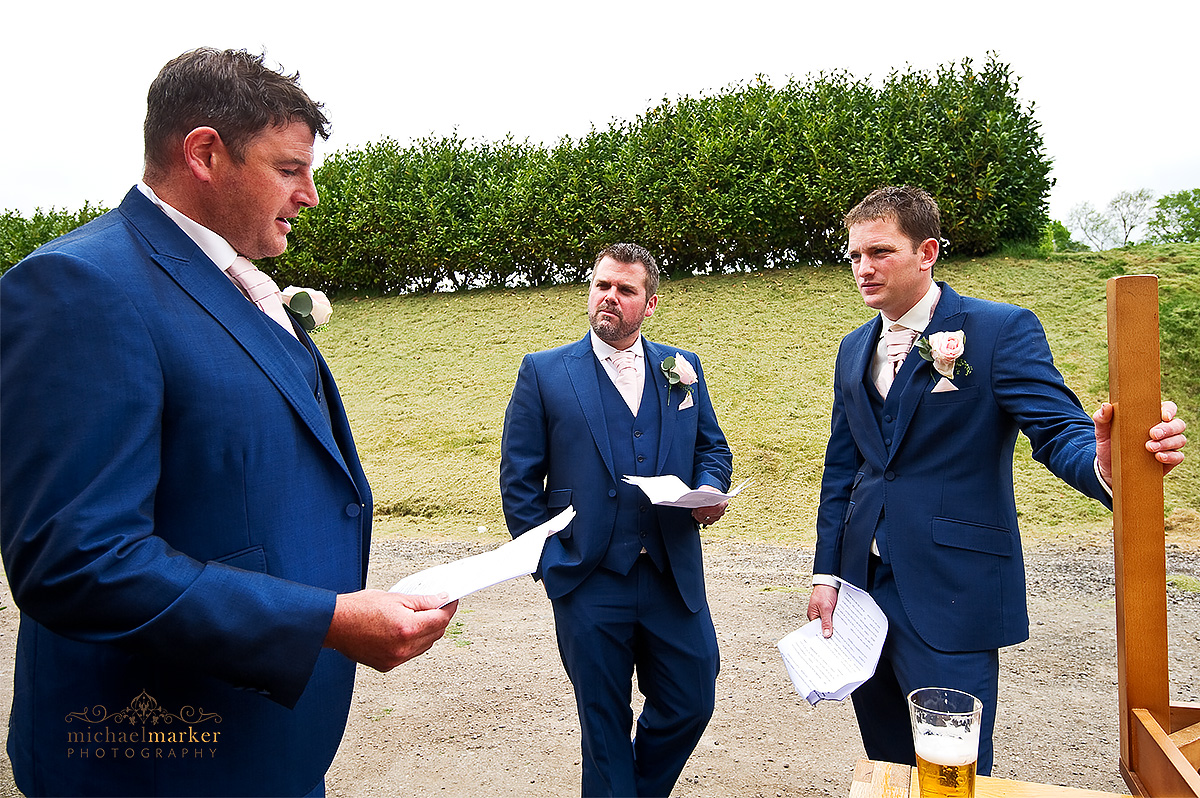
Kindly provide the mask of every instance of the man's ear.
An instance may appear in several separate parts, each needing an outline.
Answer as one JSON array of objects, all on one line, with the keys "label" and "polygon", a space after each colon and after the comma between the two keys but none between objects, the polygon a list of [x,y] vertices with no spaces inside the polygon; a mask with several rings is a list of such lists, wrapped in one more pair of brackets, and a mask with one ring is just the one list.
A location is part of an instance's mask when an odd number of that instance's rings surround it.
[{"label": "man's ear", "polygon": [[933,238],[928,238],[921,243],[917,251],[920,256],[920,265],[922,270],[926,271],[930,271],[938,258],[940,247],[939,242]]},{"label": "man's ear", "polygon": [[644,314],[644,318],[650,318],[653,314],[657,306],[659,297],[656,294],[651,296],[647,303],[647,305]]},{"label": "man's ear", "polygon": [[209,182],[212,178],[214,168],[222,158],[227,157],[227,151],[217,131],[209,126],[194,128],[185,138],[183,144],[185,162],[193,177],[204,182]]}]

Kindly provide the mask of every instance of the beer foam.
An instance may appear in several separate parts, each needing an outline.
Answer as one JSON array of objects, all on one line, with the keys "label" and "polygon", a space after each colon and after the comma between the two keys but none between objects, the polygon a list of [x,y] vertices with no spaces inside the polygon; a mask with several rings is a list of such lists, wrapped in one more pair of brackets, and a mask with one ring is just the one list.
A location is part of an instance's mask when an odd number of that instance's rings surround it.
[{"label": "beer foam", "polygon": [[965,737],[940,734],[919,734],[914,741],[916,755],[928,762],[944,766],[963,766],[975,761],[977,757],[978,739],[973,735]]}]

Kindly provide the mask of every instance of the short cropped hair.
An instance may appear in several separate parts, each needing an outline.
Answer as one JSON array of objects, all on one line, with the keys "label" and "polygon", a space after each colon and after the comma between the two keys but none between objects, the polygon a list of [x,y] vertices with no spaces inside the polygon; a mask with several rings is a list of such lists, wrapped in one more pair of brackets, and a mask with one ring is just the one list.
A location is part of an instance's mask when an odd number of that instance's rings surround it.
[{"label": "short cropped hair", "polygon": [[915,252],[921,243],[930,238],[941,243],[940,211],[934,198],[925,190],[911,186],[894,187],[890,186],[874,190],[845,215],[844,222],[846,229],[860,223],[879,220],[894,220],[903,234],[911,240]]},{"label": "short cropped hair", "polygon": [[329,123],[319,103],[313,101],[299,85],[299,73],[286,75],[267,67],[262,56],[242,50],[221,50],[201,48],[181,54],[166,64],[150,86],[147,97],[147,112],[144,127],[146,173],[161,175],[171,167],[173,149],[195,128],[207,126],[216,130],[234,159],[241,163],[251,140],[269,126],[283,127],[295,122],[304,122],[315,136],[329,137]]},{"label": "short cropped hair", "polygon": [[660,280],[659,270],[655,259],[647,249],[639,245],[630,243],[616,243],[605,248],[595,258],[594,267],[599,265],[605,257],[610,257],[620,263],[628,265],[641,264],[645,268],[646,274],[645,285],[647,299],[656,294]]}]

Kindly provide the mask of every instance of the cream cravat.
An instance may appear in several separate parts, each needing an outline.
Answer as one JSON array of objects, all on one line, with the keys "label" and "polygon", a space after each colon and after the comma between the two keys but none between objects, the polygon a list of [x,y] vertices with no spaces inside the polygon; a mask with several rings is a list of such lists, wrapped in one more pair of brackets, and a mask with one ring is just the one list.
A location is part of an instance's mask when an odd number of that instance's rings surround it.
[{"label": "cream cravat", "polygon": [[910,329],[894,323],[884,334],[888,364],[881,372],[876,386],[882,396],[886,398],[897,373],[920,332]]},{"label": "cream cravat", "polygon": [[630,410],[636,416],[640,404],[641,388],[638,371],[636,363],[637,357],[633,352],[625,350],[614,353],[608,357],[616,369],[617,375],[615,384]]},{"label": "cream cravat", "polygon": [[298,338],[282,302],[282,297],[276,283],[267,275],[255,267],[253,263],[244,257],[238,256],[229,268],[227,272],[232,279],[243,288],[246,294],[259,308],[291,334],[294,338]]}]

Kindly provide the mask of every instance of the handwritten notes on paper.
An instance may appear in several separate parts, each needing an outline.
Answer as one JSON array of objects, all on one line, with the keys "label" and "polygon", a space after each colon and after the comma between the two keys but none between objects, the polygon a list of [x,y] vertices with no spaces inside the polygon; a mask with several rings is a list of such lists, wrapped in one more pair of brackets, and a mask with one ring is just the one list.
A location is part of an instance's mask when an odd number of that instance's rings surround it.
[{"label": "handwritten notes on paper", "polygon": [[824,699],[842,700],[874,674],[887,632],[887,618],[868,593],[840,579],[839,595],[833,616],[833,635],[828,639],[823,637],[820,619],[814,620],[783,638],[778,645],[789,675],[798,693],[813,705]]}]

